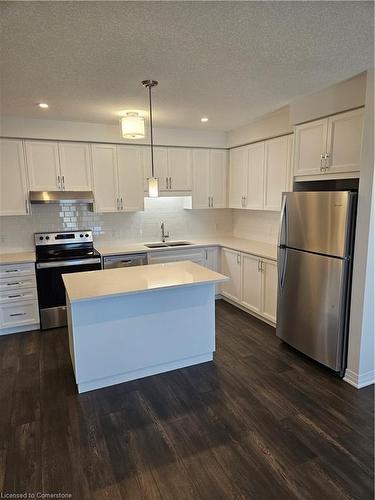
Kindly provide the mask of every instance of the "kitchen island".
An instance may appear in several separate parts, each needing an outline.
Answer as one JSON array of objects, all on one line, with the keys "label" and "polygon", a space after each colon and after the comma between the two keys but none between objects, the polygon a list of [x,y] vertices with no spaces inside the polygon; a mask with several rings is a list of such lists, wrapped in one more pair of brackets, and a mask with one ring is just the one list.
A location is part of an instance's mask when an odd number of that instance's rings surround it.
[{"label": "kitchen island", "polygon": [[84,392],[212,360],[215,347],[215,285],[229,278],[192,262],[185,261],[134,267],[77,273],[63,275],[67,301],[69,341],[69,346],[78,392]]}]

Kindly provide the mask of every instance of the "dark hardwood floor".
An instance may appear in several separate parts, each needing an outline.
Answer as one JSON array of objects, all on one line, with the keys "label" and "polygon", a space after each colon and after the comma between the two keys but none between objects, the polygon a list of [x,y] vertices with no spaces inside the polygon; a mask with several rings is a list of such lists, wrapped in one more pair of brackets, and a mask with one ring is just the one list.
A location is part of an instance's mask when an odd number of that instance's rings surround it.
[{"label": "dark hardwood floor", "polygon": [[207,500],[232,499],[373,499],[373,387],[358,391],[278,341],[273,329],[220,300],[217,304],[217,350],[214,363],[208,363],[79,395],[76,391],[69,355],[65,329],[0,337],[0,491],[4,493],[42,492],[71,494],[73,499],[127,499],[203,499]]}]

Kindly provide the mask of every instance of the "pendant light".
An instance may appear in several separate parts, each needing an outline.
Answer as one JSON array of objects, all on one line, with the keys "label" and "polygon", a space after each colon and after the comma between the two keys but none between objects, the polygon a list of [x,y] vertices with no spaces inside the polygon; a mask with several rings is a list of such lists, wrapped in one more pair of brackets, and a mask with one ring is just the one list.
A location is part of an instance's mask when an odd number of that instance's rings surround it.
[{"label": "pendant light", "polygon": [[158,81],[154,80],[142,80],[142,85],[148,89],[149,93],[149,105],[150,127],[150,142],[151,164],[151,176],[148,180],[148,193],[149,197],[158,197],[159,192],[158,181],[159,181],[157,177],[155,177],[154,162],[154,157],[153,134],[153,130],[152,107],[152,102],[151,91],[153,87],[158,85]]}]

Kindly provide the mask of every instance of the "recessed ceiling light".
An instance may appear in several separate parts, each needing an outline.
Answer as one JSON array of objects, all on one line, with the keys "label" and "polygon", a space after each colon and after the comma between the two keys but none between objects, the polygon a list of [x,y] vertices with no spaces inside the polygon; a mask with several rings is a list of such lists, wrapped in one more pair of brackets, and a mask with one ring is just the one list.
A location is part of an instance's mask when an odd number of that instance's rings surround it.
[{"label": "recessed ceiling light", "polygon": [[201,120],[201,122],[206,123],[204,122],[208,122],[208,118],[206,117],[202,117]]},{"label": "recessed ceiling light", "polygon": [[37,106],[43,109],[46,109],[50,106],[46,103],[37,103]]}]

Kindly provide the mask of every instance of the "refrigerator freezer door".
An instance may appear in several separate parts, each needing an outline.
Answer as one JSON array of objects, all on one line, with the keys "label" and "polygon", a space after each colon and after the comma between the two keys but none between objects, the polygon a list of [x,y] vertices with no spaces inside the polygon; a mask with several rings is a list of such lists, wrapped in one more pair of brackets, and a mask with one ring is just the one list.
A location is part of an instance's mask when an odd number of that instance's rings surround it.
[{"label": "refrigerator freezer door", "polygon": [[346,283],[349,261],[285,248],[280,251],[278,264],[279,268],[278,301],[277,322],[276,335],[295,348],[314,359],[336,371],[340,371],[342,362],[343,337],[345,330],[345,315]]},{"label": "refrigerator freezer door", "polygon": [[285,230],[280,243],[292,248],[329,255],[341,257],[349,255],[351,213],[353,205],[353,193],[346,191],[338,191],[336,192],[305,192],[285,193]]}]

